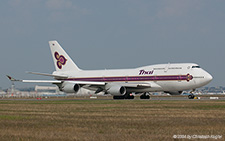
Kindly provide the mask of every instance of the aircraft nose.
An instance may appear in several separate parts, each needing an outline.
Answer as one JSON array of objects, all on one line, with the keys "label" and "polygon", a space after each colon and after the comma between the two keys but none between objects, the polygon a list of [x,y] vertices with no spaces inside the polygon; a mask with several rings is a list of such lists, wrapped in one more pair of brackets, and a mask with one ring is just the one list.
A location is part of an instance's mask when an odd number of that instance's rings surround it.
[{"label": "aircraft nose", "polygon": [[213,78],[212,75],[211,76],[208,72],[205,76],[205,80],[207,83],[211,82]]}]

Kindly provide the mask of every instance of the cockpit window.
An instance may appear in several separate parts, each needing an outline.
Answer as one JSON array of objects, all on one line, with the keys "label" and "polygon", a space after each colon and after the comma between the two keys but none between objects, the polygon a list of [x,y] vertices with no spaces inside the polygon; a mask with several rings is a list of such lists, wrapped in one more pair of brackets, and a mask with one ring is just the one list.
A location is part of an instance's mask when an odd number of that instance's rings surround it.
[{"label": "cockpit window", "polygon": [[192,68],[200,68],[200,66],[192,66]]}]

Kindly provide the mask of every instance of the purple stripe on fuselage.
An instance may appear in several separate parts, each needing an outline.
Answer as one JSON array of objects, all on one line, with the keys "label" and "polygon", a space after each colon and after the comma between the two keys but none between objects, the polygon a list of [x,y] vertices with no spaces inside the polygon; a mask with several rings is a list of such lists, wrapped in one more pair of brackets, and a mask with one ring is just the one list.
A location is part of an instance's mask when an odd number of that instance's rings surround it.
[{"label": "purple stripe on fuselage", "polygon": [[102,82],[112,82],[117,81],[115,82],[122,81],[120,82],[127,81],[182,81],[186,80],[188,81],[194,78],[192,76],[188,74],[189,75],[179,75],[163,76],[135,76],[123,77],[125,76],[121,77],[101,77],[85,78],[71,78],[63,80],[65,81],[85,81]]}]

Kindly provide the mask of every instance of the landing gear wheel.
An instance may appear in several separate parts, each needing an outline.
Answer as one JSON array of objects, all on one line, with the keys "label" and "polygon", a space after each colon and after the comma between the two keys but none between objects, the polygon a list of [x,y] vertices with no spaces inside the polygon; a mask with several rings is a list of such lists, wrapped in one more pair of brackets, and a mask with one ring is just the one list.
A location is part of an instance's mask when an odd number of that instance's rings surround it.
[{"label": "landing gear wheel", "polygon": [[132,96],[130,96],[126,99],[134,99],[134,98],[133,94]]},{"label": "landing gear wheel", "polygon": [[113,96],[113,99],[124,99],[126,97],[122,96]]},{"label": "landing gear wheel", "polygon": [[190,99],[194,99],[196,97],[192,94],[190,95],[188,95],[189,100]]},{"label": "landing gear wheel", "polygon": [[148,95],[145,93],[141,95],[140,98],[141,99],[150,99],[150,95]]},{"label": "landing gear wheel", "polygon": [[132,95],[128,93],[126,94],[125,94],[124,98],[127,99],[134,99],[134,95]]}]

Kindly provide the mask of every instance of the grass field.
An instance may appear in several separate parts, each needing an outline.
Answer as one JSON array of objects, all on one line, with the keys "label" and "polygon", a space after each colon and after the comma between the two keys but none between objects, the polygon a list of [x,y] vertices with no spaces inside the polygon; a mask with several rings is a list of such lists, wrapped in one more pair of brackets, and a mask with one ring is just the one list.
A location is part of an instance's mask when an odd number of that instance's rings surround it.
[{"label": "grass field", "polygon": [[0,140],[81,140],[160,140],[174,140],[173,135],[222,135],[222,139],[224,139],[225,128],[225,101],[162,101],[140,100],[71,100],[49,101],[38,101],[0,101]]}]

